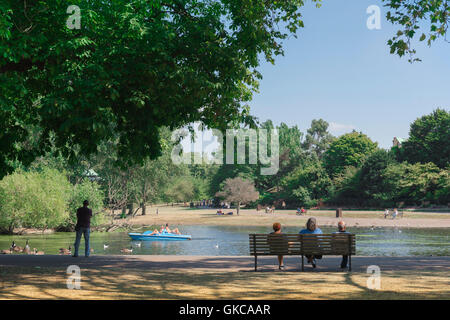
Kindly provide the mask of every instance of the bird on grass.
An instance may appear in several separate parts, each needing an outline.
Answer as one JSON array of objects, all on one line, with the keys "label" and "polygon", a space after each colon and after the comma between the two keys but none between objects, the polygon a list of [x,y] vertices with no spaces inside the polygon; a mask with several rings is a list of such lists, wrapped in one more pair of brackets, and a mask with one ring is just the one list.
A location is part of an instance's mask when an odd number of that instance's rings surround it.
[{"label": "bird on grass", "polygon": [[33,250],[33,254],[36,255],[44,255],[44,252],[42,251],[37,251],[37,250],[35,247]]},{"label": "bird on grass", "polygon": [[121,249],[121,252],[124,253],[132,253],[133,252],[133,248],[131,246],[130,249],[126,248]]},{"label": "bird on grass", "polygon": [[1,249],[0,254],[12,254],[12,252],[11,248],[6,250],[2,250]]},{"label": "bird on grass", "polygon": [[70,245],[68,249],[64,248],[60,248],[59,250],[59,254],[62,255],[71,255],[71,247]]},{"label": "bird on grass", "polygon": [[15,252],[22,252],[23,250],[23,248],[19,246],[18,247],[15,243],[15,241],[13,241],[11,246],[11,250]]},{"label": "bird on grass", "polygon": [[31,252],[31,250],[29,245],[29,241],[27,238],[26,243],[26,244],[22,251],[23,253],[30,254]]}]

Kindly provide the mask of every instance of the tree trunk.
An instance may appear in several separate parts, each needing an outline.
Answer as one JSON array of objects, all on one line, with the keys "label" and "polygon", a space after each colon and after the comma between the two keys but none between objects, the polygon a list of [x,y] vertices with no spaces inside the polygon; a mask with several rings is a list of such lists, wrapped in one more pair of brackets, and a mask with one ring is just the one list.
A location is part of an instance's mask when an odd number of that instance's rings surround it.
[{"label": "tree trunk", "polygon": [[133,213],[134,206],[133,203],[129,203],[128,206],[128,215],[132,215]]},{"label": "tree trunk", "polygon": [[237,205],[237,215],[239,215],[239,213],[241,202],[238,202]]},{"label": "tree trunk", "polygon": [[146,215],[146,206],[144,202],[142,205],[141,203],[142,215]]}]

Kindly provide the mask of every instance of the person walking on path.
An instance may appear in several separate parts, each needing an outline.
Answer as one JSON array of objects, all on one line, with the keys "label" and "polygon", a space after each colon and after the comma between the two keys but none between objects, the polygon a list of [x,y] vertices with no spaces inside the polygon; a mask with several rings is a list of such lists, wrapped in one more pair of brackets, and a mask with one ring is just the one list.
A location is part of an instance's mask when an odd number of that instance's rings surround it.
[{"label": "person walking on path", "polygon": [[397,217],[398,213],[397,207],[396,209],[395,207],[392,217],[392,219],[395,219]]},{"label": "person walking on path", "polygon": [[90,251],[90,245],[89,241],[90,235],[90,220],[92,216],[92,209],[88,208],[89,204],[88,200],[84,200],[83,207],[77,208],[77,223],[75,228],[76,234],[76,238],[74,246],[74,253],[73,257],[78,257],[78,252],[82,234],[84,236],[85,244],[85,257],[89,257]]}]

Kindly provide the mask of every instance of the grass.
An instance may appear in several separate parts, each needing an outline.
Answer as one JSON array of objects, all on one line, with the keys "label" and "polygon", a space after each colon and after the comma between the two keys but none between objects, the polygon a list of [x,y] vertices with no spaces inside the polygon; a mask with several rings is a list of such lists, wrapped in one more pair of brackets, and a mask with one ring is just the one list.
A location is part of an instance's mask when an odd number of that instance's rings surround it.
[{"label": "grass", "polygon": [[66,284],[68,275],[63,271],[55,269],[15,268],[6,267],[0,273],[0,299],[171,299],[340,299],[450,299],[450,283],[448,272],[402,271],[382,273],[380,290],[371,290],[367,288],[368,274],[339,272],[249,272],[245,271],[235,272],[221,272],[206,270],[164,270],[160,271],[128,270],[126,274],[118,270],[105,269],[81,270],[81,290],[68,290]]}]

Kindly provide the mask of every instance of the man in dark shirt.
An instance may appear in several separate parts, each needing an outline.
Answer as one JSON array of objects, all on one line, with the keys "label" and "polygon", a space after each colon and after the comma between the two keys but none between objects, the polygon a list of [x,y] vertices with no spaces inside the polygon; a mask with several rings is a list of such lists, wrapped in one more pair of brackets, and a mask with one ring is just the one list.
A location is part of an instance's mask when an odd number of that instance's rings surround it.
[{"label": "man in dark shirt", "polygon": [[83,203],[83,207],[77,208],[77,223],[75,228],[76,232],[76,238],[74,246],[75,250],[73,257],[78,257],[78,251],[82,235],[84,236],[85,244],[85,257],[89,257],[90,251],[89,237],[90,235],[90,220],[92,216],[92,210],[88,207],[89,203],[87,199]]}]

